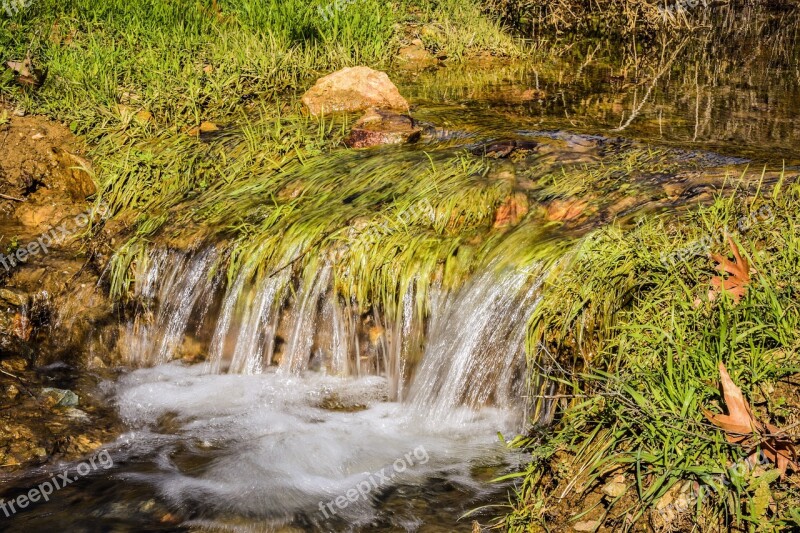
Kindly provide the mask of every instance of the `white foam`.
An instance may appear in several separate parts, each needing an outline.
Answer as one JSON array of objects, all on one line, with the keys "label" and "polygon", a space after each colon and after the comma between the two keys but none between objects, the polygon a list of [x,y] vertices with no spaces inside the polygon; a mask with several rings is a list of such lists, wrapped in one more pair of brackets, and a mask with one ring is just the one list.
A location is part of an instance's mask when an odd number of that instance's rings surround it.
[{"label": "white foam", "polygon": [[[301,514],[311,521],[321,521],[320,504],[332,501],[379,471],[393,474],[392,484],[421,483],[431,476],[446,476],[457,484],[472,484],[470,471],[473,466],[499,462],[506,450],[498,441],[496,431],[514,429],[508,412],[488,408],[477,412],[467,412],[455,422],[432,423],[424,413],[415,412],[407,405],[382,401],[387,395],[387,381],[381,377],[340,378],[309,371],[300,375],[271,371],[256,375],[204,374],[202,365],[191,367],[170,364],[131,372],[117,383],[115,391],[121,417],[135,430],[125,438],[136,445],[139,454],[148,446],[159,450],[158,472],[138,475],[157,486],[162,495],[174,503],[206,510],[206,517],[233,515],[289,520]],[[337,515],[351,521],[367,519],[373,511],[373,500],[382,491],[376,488],[366,497],[337,510]],[[365,406],[354,412],[335,411],[320,407],[325,402],[341,406]],[[400,459],[408,468],[400,474],[392,465]]]}]

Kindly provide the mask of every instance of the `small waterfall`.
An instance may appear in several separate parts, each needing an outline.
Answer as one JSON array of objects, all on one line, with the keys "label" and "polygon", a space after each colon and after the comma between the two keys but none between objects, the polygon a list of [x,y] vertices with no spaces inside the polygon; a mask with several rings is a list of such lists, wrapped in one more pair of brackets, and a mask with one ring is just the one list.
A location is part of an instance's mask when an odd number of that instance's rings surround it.
[{"label": "small waterfall", "polygon": [[[284,373],[297,374],[311,369],[342,376],[382,375],[386,380],[389,399],[404,400],[431,420],[469,415],[461,407],[479,409],[489,404],[508,409],[523,404],[524,344],[527,320],[537,302],[542,264],[533,260],[528,268],[509,267],[501,261],[503,253],[470,278],[459,290],[445,291],[436,285],[418,290],[417,284],[424,282],[416,278],[402,289],[399,305],[387,315],[374,310],[369,316],[360,315],[354,303],[344,301],[335,291],[333,268],[329,262],[307,264],[300,284],[295,286],[290,268],[259,279],[255,276],[257,265],[244,266],[220,299],[220,275],[211,275],[216,271],[218,254],[213,248],[190,256],[168,251],[155,251],[136,283],[140,297],[154,301],[156,312],[148,319],[149,311],[136,317],[130,326],[129,359],[140,365],[164,364],[174,357],[191,322],[204,325],[207,350],[206,373],[259,374],[272,365]],[[418,312],[427,306],[430,315],[424,321]],[[212,304],[215,311],[203,322],[203,317]],[[409,389],[405,390],[409,376],[414,376]],[[425,293],[425,305],[416,300]]]},{"label": "small waterfall", "polygon": [[316,336],[317,310],[321,295],[327,290],[330,281],[331,269],[330,264],[325,264],[322,269],[318,270],[315,274],[312,284],[303,288],[298,295],[297,300],[298,304],[292,310],[290,334],[280,365],[281,369],[290,372],[299,372],[308,369],[312,347]]},{"label": "small waterfall", "polygon": [[449,417],[469,416],[459,412],[459,407],[464,406],[476,409],[491,403],[500,407],[509,408],[523,403],[524,344],[527,320],[538,301],[537,297],[542,278],[535,279],[538,268],[521,269],[500,268],[496,262],[471,279],[459,290],[438,299],[429,328],[425,352],[411,387],[409,400],[415,410],[432,420],[441,420]]},{"label": "small waterfall", "polygon": [[142,365],[162,364],[168,362],[182,343],[194,311],[200,309],[198,321],[202,321],[202,317],[209,307],[219,280],[210,274],[217,257],[214,249],[210,248],[192,257],[170,251],[160,250],[151,255],[147,265],[136,279],[137,295],[157,308],[154,319],[149,321],[150,309],[139,315],[128,327],[128,344],[126,349],[133,362]]},{"label": "small waterfall", "polygon": [[[227,370],[236,373],[257,374],[272,360],[275,345],[277,324],[286,287],[289,281],[289,272],[280,272],[275,275],[264,278],[254,288],[246,288],[252,273],[245,269],[240,274],[225,298],[221,315],[216,324],[209,354],[209,372],[219,372],[223,367],[224,361],[230,358],[230,364]],[[238,322],[238,332],[233,335],[232,328],[235,332],[234,321]],[[226,348],[232,346],[230,354]]]}]

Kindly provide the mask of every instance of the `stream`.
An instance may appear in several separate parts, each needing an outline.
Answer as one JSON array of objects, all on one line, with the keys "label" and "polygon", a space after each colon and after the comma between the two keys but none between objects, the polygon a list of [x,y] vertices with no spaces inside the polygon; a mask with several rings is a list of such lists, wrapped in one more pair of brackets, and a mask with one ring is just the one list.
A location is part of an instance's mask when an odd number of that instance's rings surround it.
[{"label": "stream", "polygon": [[[535,218],[504,234],[460,288],[447,290],[433,283],[421,294],[417,285],[406,288],[400,308],[393,316],[363,315],[332,293],[335,283],[331,265],[321,260],[302,283],[293,283],[289,269],[253,281],[253,272],[244,268],[236,279],[227,280],[215,269],[224,241],[189,254],[154,245],[136,282],[137,296],[153,304],[124,323],[123,369],[99,391],[116,408],[127,431],[103,448],[107,461],[83,476],[78,464],[45,466],[22,473],[3,489],[8,498],[38,486],[67,469],[73,480],[50,499],[20,510],[2,524],[3,531],[401,531],[418,532],[473,531],[472,519],[485,523],[503,515],[513,483],[491,480],[525,468],[528,457],[505,443],[528,428],[530,403],[525,376],[525,325],[541,296],[543,276],[574,239],[614,219],[661,213],[701,201],[688,194],[668,203],[658,195],[671,177],[653,172],[626,183],[625,179],[589,199],[598,216],[556,229]],[[416,146],[371,150],[352,155],[352,164],[402,153],[404,160],[426,163],[433,153],[469,151],[506,139],[536,143],[539,160],[549,168],[595,163],[634,146],[663,150],[663,160],[699,162],[700,168],[793,168],[800,163],[800,80],[796,80],[797,43],[790,37],[783,53],[761,49],[748,63],[747,81],[735,81],[742,64],[714,59],[715,50],[700,43],[671,42],[651,65],[638,58],[632,67],[601,42],[584,46],[590,57],[568,56],[547,63],[455,68],[399,76],[400,91],[411,98],[415,118],[436,127],[436,134]],[[499,158],[491,165],[513,167],[533,185],[530,161]],[[176,361],[176,353],[205,353],[196,363]],[[639,199],[619,209],[620,200],[635,196]],[[541,253],[516,255],[524,247]]]}]

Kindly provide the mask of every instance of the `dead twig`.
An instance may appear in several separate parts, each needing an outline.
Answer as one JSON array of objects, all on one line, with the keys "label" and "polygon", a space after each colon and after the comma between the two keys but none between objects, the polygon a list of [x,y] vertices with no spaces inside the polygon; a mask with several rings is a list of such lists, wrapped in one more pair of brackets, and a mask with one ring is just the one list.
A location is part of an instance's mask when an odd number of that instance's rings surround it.
[{"label": "dead twig", "polygon": [[0,193],[0,198],[1,198],[13,201],[21,202],[25,202],[27,200],[20,198],[16,197],[7,195]]}]

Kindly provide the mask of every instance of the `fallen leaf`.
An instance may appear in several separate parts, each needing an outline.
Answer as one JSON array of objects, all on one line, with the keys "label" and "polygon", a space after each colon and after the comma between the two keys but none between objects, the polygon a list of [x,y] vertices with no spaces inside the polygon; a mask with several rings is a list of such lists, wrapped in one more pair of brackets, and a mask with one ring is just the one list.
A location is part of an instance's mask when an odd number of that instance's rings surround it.
[{"label": "fallen leaf", "polygon": [[709,300],[713,301],[724,291],[730,293],[735,303],[738,303],[742,297],[746,293],[747,287],[751,280],[749,263],[742,257],[738,248],[730,236],[728,236],[728,241],[734,256],[733,262],[722,256],[717,254],[712,254],[712,259],[718,263],[715,268],[723,274],[727,273],[729,276],[725,279],[721,276],[716,276],[712,277],[711,282],[713,289],[709,291],[708,296]]},{"label": "fallen leaf", "polygon": [[715,414],[703,409],[704,415],[714,424],[726,431],[728,441],[734,443],[740,443],[749,438],[758,427],[748,404],[744,398],[741,389],[733,383],[723,363],[720,363],[719,368],[721,385],[723,392],[724,401],[729,413],[728,415]]},{"label": "fallen leaf", "polygon": [[[763,454],[769,461],[776,465],[781,477],[786,473],[788,469],[798,470],[797,456],[793,441],[778,428],[770,423],[765,423],[756,419],[740,388],[734,384],[723,363],[719,363],[719,369],[724,401],[728,411],[728,415],[710,413],[707,409],[702,409],[704,416],[712,423],[726,432],[726,438],[730,443],[739,444],[751,449],[760,446]],[[754,452],[747,458],[751,465],[756,463],[758,452]]]},{"label": "fallen leaf", "polygon": [[17,74],[16,82],[24,86],[39,87],[43,83],[46,76],[46,71],[34,68],[30,52],[28,52],[25,59],[22,61],[10,61],[6,62],[6,65]]}]

